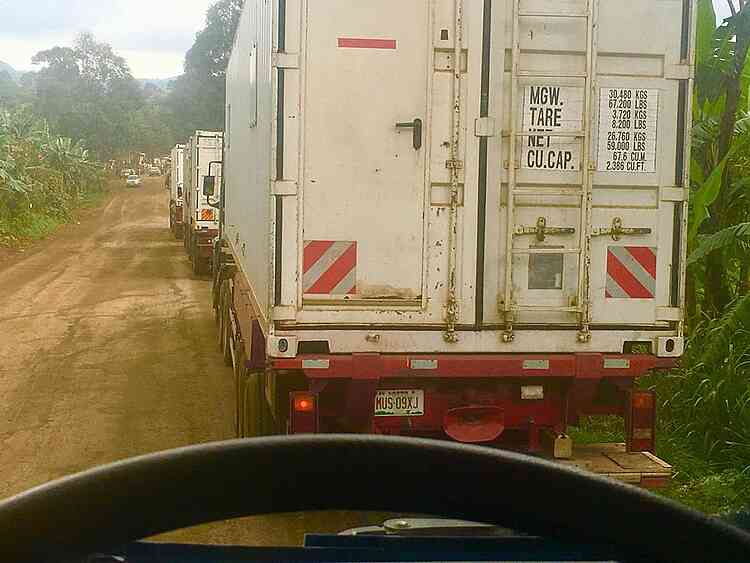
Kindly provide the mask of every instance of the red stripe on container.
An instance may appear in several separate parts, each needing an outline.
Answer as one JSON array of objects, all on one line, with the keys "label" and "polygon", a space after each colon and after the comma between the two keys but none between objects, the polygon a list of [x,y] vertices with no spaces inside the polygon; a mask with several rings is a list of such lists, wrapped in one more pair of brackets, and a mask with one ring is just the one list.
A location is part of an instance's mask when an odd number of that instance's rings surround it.
[{"label": "red stripe on container", "polygon": [[358,48],[381,49],[389,49],[391,50],[396,49],[397,44],[396,40],[390,39],[355,38],[348,38],[340,37],[338,40],[338,48]]},{"label": "red stripe on container", "polygon": [[330,294],[333,289],[343,280],[356,265],[356,243],[353,243],[331,266],[311,287],[306,290],[306,293],[313,294]]},{"label": "red stripe on container", "polygon": [[322,256],[334,243],[334,241],[310,241],[305,245],[303,253],[303,272],[307,272]]},{"label": "red stripe on container", "polygon": [[607,272],[618,284],[629,297],[634,298],[652,298],[653,296],[650,291],[641,284],[619,260],[615,257],[613,253],[608,252],[607,259]]},{"label": "red stripe on container", "polygon": [[650,247],[629,246],[625,248],[637,262],[643,266],[646,271],[650,274],[652,278],[656,278],[656,255]]}]

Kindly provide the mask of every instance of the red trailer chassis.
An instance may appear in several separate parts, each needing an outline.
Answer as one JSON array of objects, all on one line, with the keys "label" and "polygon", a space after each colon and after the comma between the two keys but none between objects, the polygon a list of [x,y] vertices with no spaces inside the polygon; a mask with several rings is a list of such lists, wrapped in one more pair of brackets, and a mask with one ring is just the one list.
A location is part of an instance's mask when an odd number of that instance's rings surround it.
[{"label": "red trailer chassis", "polygon": [[170,203],[170,228],[176,239],[183,239],[184,235],[183,210],[183,205],[172,200]]},{"label": "red trailer chassis", "polygon": [[[572,353],[555,354],[346,354],[304,353],[292,358],[266,358],[266,341],[254,312],[244,278],[234,266],[223,264],[214,277],[214,300],[219,326],[219,340],[227,363],[235,367],[237,434],[360,432],[439,438],[540,452],[552,440],[565,439],[568,426],[577,425],[582,415],[616,415],[625,418],[625,445],[620,453],[654,452],[655,400],[652,392],[637,389],[636,380],[650,371],[673,368],[677,359],[644,354]],[[418,415],[378,415],[377,402],[383,393],[403,395],[406,402],[415,391],[424,399]],[[639,472],[645,482],[667,482],[663,461],[652,474]],[[652,455],[645,463],[653,465]]]},{"label": "red trailer chassis", "polygon": [[191,222],[189,227],[185,224],[184,231],[184,245],[192,264],[193,271],[196,275],[210,273],[212,269],[214,246],[214,240],[218,235],[218,229],[194,228]]}]

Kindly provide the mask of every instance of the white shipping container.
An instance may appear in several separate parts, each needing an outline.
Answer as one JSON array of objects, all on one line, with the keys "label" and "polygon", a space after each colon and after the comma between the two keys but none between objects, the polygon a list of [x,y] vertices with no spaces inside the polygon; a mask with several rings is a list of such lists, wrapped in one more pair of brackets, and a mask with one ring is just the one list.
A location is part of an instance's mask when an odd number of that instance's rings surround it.
[{"label": "white shipping container", "polygon": [[170,199],[179,205],[182,205],[183,201],[184,178],[183,167],[183,155],[185,146],[180,144],[179,144],[172,148],[171,153],[170,190]]},{"label": "white shipping container", "polygon": [[[194,230],[218,230],[219,224],[219,215],[217,207],[221,196],[221,170],[223,135],[221,132],[197,131],[189,139],[184,152],[183,172],[184,176],[185,223],[187,228]],[[203,194],[203,178],[210,175],[216,177],[214,195],[208,196]]]},{"label": "white shipping container", "polygon": [[[646,343],[657,356],[680,356],[682,344],[694,12],[693,0],[376,0],[247,0],[227,71],[224,219],[221,233],[243,275],[271,357],[295,356],[301,341],[326,341],[331,353],[489,353],[623,352],[635,343]],[[290,344],[284,352],[277,347],[281,336]],[[193,169],[205,175],[205,157]],[[188,203],[198,213],[200,200]],[[187,181],[194,190],[202,181]]]}]

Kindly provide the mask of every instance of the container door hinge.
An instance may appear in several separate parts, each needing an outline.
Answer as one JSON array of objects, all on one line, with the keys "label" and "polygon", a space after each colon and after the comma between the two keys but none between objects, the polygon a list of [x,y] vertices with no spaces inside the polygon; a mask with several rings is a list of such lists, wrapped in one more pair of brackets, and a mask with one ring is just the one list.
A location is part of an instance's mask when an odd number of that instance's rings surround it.
[{"label": "container door hinge", "polygon": [[296,320],[296,310],[294,306],[274,306],[272,312],[272,320],[277,321],[291,321]]},{"label": "container door hinge", "polygon": [[671,307],[658,306],[656,309],[656,321],[663,321],[678,322],[683,320],[683,314],[682,310],[678,307]]},{"label": "container door hinge", "polygon": [[678,64],[664,64],[664,78],[670,80],[687,80],[694,77],[694,69],[693,65],[685,63]]},{"label": "container door hinge", "polygon": [[496,127],[496,123],[494,117],[482,117],[475,119],[475,137],[493,137],[497,134]]},{"label": "container door hinge", "polygon": [[275,52],[272,56],[272,65],[274,68],[291,69],[300,69],[300,58],[298,53]]},{"label": "container door hinge", "polygon": [[298,183],[295,181],[286,181],[281,180],[273,182],[273,195],[282,196],[296,196],[298,192]]},{"label": "container door hinge", "polygon": [[661,187],[659,197],[660,201],[664,201],[679,202],[688,201],[689,197],[689,190],[684,188],[678,187]]}]

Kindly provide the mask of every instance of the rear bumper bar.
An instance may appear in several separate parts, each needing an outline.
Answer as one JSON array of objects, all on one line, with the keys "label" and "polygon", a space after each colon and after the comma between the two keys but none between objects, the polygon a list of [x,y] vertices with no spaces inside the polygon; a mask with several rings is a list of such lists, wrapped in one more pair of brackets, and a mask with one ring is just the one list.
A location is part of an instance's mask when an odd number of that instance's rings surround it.
[{"label": "rear bumper bar", "polygon": [[677,358],[661,358],[651,355],[579,353],[575,354],[548,354],[542,355],[508,354],[407,355],[354,354],[350,355],[303,355],[288,359],[272,359],[273,367],[280,370],[301,370],[309,379],[339,379],[428,378],[489,378],[522,377],[596,379],[616,377],[629,378],[640,377],[655,369],[669,369],[677,366]]}]

